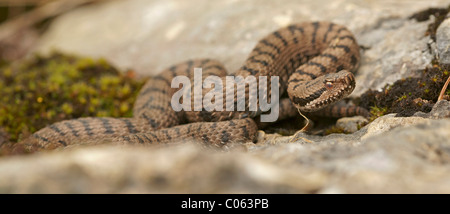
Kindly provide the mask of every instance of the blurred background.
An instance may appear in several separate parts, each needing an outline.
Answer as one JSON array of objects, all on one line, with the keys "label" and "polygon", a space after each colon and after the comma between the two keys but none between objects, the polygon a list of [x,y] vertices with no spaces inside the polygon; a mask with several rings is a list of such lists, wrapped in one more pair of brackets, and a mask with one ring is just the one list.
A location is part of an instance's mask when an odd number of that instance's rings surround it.
[{"label": "blurred background", "polygon": [[97,0],[63,0],[59,1],[51,0],[0,0],[0,59],[3,61],[8,61],[20,59],[25,55],[36,42],[38,38],[47,28],[52,19],[79,6],[101,1]]}]

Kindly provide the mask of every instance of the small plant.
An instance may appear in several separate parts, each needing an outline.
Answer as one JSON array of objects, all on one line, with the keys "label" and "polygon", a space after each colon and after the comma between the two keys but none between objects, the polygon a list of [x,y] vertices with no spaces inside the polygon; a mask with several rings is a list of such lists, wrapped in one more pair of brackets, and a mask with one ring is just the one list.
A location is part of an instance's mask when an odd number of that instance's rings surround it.
[{"label": "small plant", "polygon": [[407,98],[407,95],[404,95],[400,97],[396,100],[399,101],[400,101]]},{"label": "small plant", "polygon": [[369,121],[372,121],[381,116],[385,115],[387,112],[388,108],[387,107],[383,107],[373,106],[370,108],[370,112],[371,118],[370,116]]},{"label": "small plant", "polygon": [[334,125],[334,126],[329,127],[331,128],[326,129],[324,133],[325,135],[334,134],[340,134],[338,133],[348,134],[343,128],[339,127],[338,127]]}]

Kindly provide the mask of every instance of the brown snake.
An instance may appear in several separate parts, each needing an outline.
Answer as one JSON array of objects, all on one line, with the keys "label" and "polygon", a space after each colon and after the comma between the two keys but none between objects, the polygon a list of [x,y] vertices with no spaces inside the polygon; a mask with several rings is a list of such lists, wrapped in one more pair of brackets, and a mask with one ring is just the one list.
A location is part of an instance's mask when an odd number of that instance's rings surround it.
[{"label": "brown snake", "polygon": [[[63,121],[55,123],[38,131],[22,142],[26,145],[38,149],[50,149],[75,144],[109,139],[113,142],[132,144],[165,143],[176,140],[185,140],[190,139],[221,147],[229,142],[239,142],[254,141],[258,129],[257,124],[252,118],[257,117],[258,113],[248,111],[247,95],[246,100],[246,111],[195,111],[177,112],[173,110],[170,104],[171,98],[176,89],[171,88],[171,80],[178,75],[192,76],[194,68],[203,68],[203,79],[209,75],[216,75],[225,78],[226,72],[222,64],[214,60],[206,59],[199,59],[185,62],[172,66],[147,82],[141,90],[133,110],[134,118],[83,118]],[[367,110],[357,107],[340,107],[333,104],[350,94],[355,86],[355,80],[352,72],[356,71],[360,58],[359,47],[352,33],[343,26],[327,22],[314,22],[289,25],[270,34],[259,41],[246,60],[244,64],[235,74],[245,77],[252,75],[256,77],[263,76],[279,76],[279,88],[280,94],[287,91],[291,101],[284,99],[280,100],[280,119],[297,114],[297,107],[300,111],[307,112],[321,110],[322,114],[335,117],[358,115],[367,115]],[[239,101],[234,93],[234,100],[229,101],[235,103]],[[203,94],[212,89],[203,89]]]}]

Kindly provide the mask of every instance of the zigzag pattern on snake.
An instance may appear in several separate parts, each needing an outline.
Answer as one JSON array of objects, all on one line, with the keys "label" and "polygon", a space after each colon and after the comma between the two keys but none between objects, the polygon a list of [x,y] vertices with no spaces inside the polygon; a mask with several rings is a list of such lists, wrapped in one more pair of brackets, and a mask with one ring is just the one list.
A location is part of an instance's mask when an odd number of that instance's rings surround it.
[{"label": "zigzag pattern on snake", "polygon": [[[216,75],[224,78],[227,73],[221,63],[210,59],[197,59],[174,65],[149,80],[142,88],[133,109],[134,114],[133,118],[83,118],[63,121],[51,125],[38,131],[22,142],[26,145],[34,148],[47,150],[79,143],[86,141],[93,142],[110,138],[112,142],[131,144],[165,143],[180,139],[184,140],[189,139],[200,141],[206,144],[221,147],[230,142],[239,142],[254,141],[258,128],[253,118],[259,116],[253,112],[248,112],[248,95],[246,99],[246,111],[215,111],[211,112],[203,111],[175,112],[170,105],[171,97],[177,90],[170,87],[172,78],[178,75],[192,77],[193,69],[197,67],[203,69],[203,79],[210,75]],[[287,91],[290,99],[280,99],[280,119],[298,114],[297,108],[304,112],[311,112],[320,110],[325,115],[336,117],[368,114],[367,110],[357,107],[340,107],[333,104],[350,94],[355,86],[354,73],[358,67],[360,56],[359,47],[352,33],[345,27],[337,24],[326,22],[314,22],[289,25],[274,32],[261,39],[252,51],[242,67],[234,74],[246,77],[253,74],[258,80],[258,76],[279,76],[280,84],[280,94]],[[225,100],[224,105],[228,102],[239,102],[235,93],[234,100]],[[203,94],[213,89],[203,89]],[[270,83],[267,92],[270,98]],[[245,89],[248,93],[248,84]]]}]

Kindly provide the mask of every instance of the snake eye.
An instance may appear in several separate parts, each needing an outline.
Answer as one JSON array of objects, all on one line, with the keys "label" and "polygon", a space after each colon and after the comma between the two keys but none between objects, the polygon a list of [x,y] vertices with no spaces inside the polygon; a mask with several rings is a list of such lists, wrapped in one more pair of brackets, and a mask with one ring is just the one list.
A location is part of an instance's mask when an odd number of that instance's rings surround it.
[{"label": "snake eye", "polygon": [[327,89],[331,89],[333,87],[333,83],[329,81],[327,81],[325,82],[325,86]]}]

